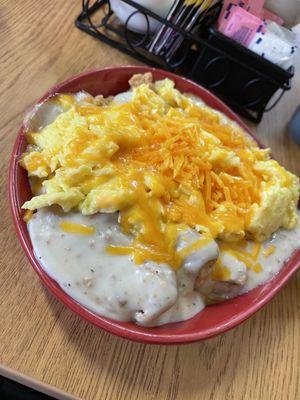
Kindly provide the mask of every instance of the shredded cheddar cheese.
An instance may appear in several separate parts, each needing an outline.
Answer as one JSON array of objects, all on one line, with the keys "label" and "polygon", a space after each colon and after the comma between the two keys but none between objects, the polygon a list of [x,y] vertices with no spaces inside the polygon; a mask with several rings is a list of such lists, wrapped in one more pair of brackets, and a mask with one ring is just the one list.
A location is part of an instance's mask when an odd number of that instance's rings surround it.
[{"label": "shredded cheddar cheese", "polygon": [[33,211],[31,210],[26,210],[25,214],[24,215],[23,220],[27,223],[28,223],[30,219],[31,219],[33,215]]},{"label": "shredded cheddar cheese", "polygon": [[60,227],[64,232],[69,233],[77,234],[90,235],[94,233],[95,232],[95,228],[93,226],[89,226],[82,224],[76,223],[69,221],[63,221],[60,223]]},{"label": "shredded cheddar cheese", "polygon": [[261,249],[261,244],[259,243],[254,243],[253,246],[252,253],[252,257],[254,261],[256,261],[260,253]]},{"label": "shredded cheddar cheese", "polygon": [[266,258],[267,257],[274,253],[276,249],[277,248],[273,245],[269,246],[264,250],[263,254]]},{"label": "shredded cheddar cheese", "polygon": [[258,273],[262,272],[262,267],[260,263],[256,263],[253,267],[254,268],[252,268],[254,272]]},{"label": "shredded cheddar cheese", "polygon": [[[40,132],[29,132],[28,137],[32,147],[22,155],[21,164],[27,170],[29,175],[42,183],[44,193],[34,197],[22,207],[32,210],[58,203],[65,211],[78,208],[85,216],[101,212],[120,212],[120,223],[124,232],[133,236],[132,253],[137,264],[149,260],[167,263],[178,269],[182,258],[176,251],[176,242],[180,232],[192,227],[211,239],[217,238],[227,242],[237,242],[248,236],[258,240],[269,234],[266,223],[259,223],[264,217],[267,221],[264,190],[269,190],[275,185],[295,188],[290,192],[286,191],[281,195],[290,196],[287,201],[295,202],[296,185],[294,177],[269,157],[268,150],[262,149],[238,126],[207,106],[198,105],[175,89],[172,81],[164,80],[151,87],[145,83],[134,89],[131,101],[123,105],[113,101],[103,107],[92,103],[79,104],[69,95],[58,95],[58,100],[65,110],[55,121]],[[243,249],[230,248],[232,252],[250,268],[258,257],[260,246],[255,244],[251,255],[245,254]],[[89,234],[93,230],[89,227],[79,228],[69,224],[63,228],[70,232]],[[108,251],[123,254],[126,249],[109,247]],[[292,214],[286,219],[292,225],[295,218]],[[268,168],[275,169],[278,173],[268,173]]]}]

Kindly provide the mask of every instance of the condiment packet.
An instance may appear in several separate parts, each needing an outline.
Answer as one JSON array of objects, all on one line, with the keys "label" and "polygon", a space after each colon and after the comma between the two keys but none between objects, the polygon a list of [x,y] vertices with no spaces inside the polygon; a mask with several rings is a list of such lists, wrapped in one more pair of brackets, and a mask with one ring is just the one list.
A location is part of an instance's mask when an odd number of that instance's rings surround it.
[{"label": "condiment packet", "polygon": [[252,14],[257,16],[261,16],[263,9],[264,1],[266,0],[224,0],[223,6],[219,17],[219,20],[218,24],[220,24],[225,14],[229,11],[230,11],[233,6],[238,6],[244,9]]},{"label": "condiment packet", "polygon": [[296,34],[292,31],[279,25],[275,22],[271,22],[267,24],[265,32],[256,32],[251,41],[248,48],[256,53],[281,67],[285,69],[289,68],[293,64],[293,60],[297,50],[296,41]]},{"label": "condiment packet", "polygon": [[241,7],[236,5],[232,5],[224,15],[222,20],[220,21],[218,29],[225,35],[231,38],[247,47],[249,45],[256,33],[260,32],[264,32],[265,28],[265,24],[263,20],[247,11]]}]

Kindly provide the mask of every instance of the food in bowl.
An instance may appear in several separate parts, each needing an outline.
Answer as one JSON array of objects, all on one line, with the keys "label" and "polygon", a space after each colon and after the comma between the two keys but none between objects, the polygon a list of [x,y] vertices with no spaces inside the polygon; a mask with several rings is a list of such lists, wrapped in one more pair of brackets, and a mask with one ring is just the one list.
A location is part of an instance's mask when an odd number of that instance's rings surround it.
[{"label": "food in bowl", "polygon": [[152,326],[189,319],[202,310],[206,304],[222,301],[244,293],[269,279],[279,271],[284,262],[299,246],[299,228],[297,210],[299,191],[299,179],[270,158],[268,149],[263,149],[240,127],[222,114],[205,105],[201,100],[179,92],[169,78],[152,84],[150,74],[131,78],[132,89],[113,98],[94,97],[84,92],[56,95],[37,107],[26,122],[27,149],[19,162],[27,171],[34,196],[23,205],[30,235],[35,253],[45,271],[73,298],[96,313],[121,321],[134,321],[141,325]]}]

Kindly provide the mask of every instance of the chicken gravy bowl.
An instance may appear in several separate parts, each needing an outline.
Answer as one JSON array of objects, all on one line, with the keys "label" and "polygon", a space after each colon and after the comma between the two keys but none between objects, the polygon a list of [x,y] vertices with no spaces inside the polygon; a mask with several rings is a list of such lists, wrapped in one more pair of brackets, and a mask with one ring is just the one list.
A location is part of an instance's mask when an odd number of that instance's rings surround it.
[{"label": "chicken gravy bowl", "polygon": [[[243,261],[234,257],[226,248],[220,251],[216,241],[208,241],[199,247],[193,245],[204,236],[202,230],[186,229],[181,232],[176,241],[176,250],[184,255],[181,261],[181,268],[171,268],[169,263],[144,260],[136,266],[130,254],[113,254],[106,251],[108,247],[121,246],[126,249],[131,246],[131,238],[120,229],[118,212],[100,213],[85,215],[75,210],[64,213],[58,205],[40,208],[25,224],[23,204],[33,198],[26,171],[18,164],[27,147],[26,132],[39,129],[40,122],[34,110],[24,123],[17,138],[11,160],[9,186],[11,206],[16,227],[20,241],[32,265],[52,293],[74,311],[89,321],[110,332],[129,339],[151,343],[184,343],[207,338],[228,330],[249,317],[271,299],[297,269],[299,265],[299,224],[291,230],[280,229],[258,248],[254,243],[245,244],[244,250],[256,254],[255,262],[247,269]],[[169,78],[180,92],[195,96],[236,122],[249,134],[248,129],[229,108],[206,90],[189,81],[167,72],[144,67],[117,67],[84,73],[57,86],[47,93],[37,104],[43,104],[44,100],[57,93],[76,93],[84,91],[92,95],[115,96],[122,103],[127,102],[126,94],[120,99],[120,93],[128,93],[130,79],[135,74],[152,73],[154,82]],[[218,284],[208,278],[213,263],[220,257],[223,273],[229,269],[230,279],[222,278]],[[83,229],[80,235],[71,232],[75,229]],[[185,250],[192,246],[191,252]],[[56,115],[52,115],[50,119],[55,119]]]}]

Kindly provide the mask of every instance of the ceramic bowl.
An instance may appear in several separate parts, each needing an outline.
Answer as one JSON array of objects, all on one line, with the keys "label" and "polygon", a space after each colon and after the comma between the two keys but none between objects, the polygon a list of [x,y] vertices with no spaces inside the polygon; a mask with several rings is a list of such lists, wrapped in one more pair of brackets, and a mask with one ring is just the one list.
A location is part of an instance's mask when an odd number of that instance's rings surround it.
[{"label": "ceramic bowl", "polygon": [[[78,315],[104,330],[127,339],[148,343],[164,344],[187,343],[209,338],[225,332],[238,325],[251,316],[272,299],[276,294],[287,282],[300,266],[300,250],[291,257],[276,276],[266,283],[243,295],[219,304],[207,306],[204,310],[194,317],[184,322],[168,324],[163,326],[152,328],[141,327],[131,322],[121,322],[105,318],[90,311],[67,295],[57,283],[46,274],[35,256],[26,225],[23,220],[24,212],[21,208],[22,204],[31,197],[31,193],[26,171],[19,166],[18,160],[27,145],[24,133],[24,123],[17,135],[11,158],[9,176],[9,192],[11,209],[17,233],[21,244],[32,266],[43,282],[56,298]],[[220,100],[206,89],[184,78],[162,70],[139,66],[124,66],[120,67],[112,67],[85,72],[69,79],[52,88],[39,100],[37,104],[53,94],[61,92],[76,92],[84,90],[94,95],[101,94],[105,96],[115,95],[128,89],[128,80],[134,74],[139,73],[152,72],[154,79],[159,80],[167,77],[175,81],[176,87],[183,92],[188,92],[200,97],[210,106],[222,112],[235,121],[251,134],[249,129],[236,114],[232,111]]]}]

